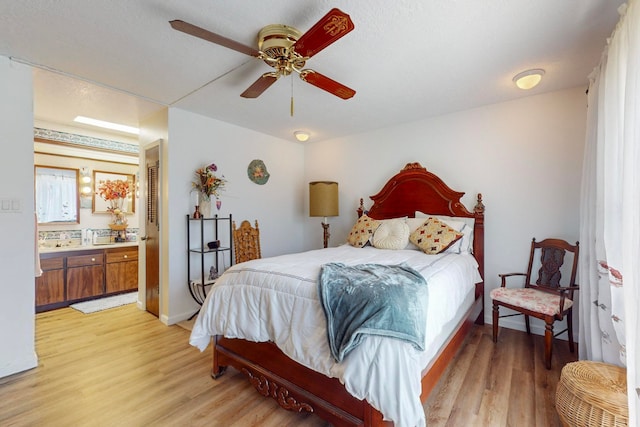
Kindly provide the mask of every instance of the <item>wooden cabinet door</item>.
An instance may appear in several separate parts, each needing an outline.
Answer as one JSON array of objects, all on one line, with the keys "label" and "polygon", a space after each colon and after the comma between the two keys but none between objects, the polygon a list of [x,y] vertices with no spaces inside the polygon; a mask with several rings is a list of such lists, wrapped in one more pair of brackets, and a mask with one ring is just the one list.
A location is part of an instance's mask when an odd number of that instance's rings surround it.
[{"label": "wooden cabinet door", "polygon": [[104,281],[104,269],[102,265],[98,266],[92,266],[68,268],[67,271],[67,299],[71,301],[78,299],[92,297],[102,295],[104,292],[103,279]]},{"label": "wooden cabinet door", "polygon": [[65,301],[64,288],[64,269],[58,270],[44,271],[41,277],[36,278],[36,306],[41,306]]},{"label": "wooden cabinet door", "polygon": [[87,298],[102,295],[104,292],[104,256],[102,250],[98,253],[92,253],[85,255],[73,256],[67,257],[67,299],[71,301],[83,298]]},{"label": "wooden cabinet door", "polygon": [[109,249],[106,252],[106,279],[105,281],[106,293],[121,292],[131,290],[136,290],[138,287],[138,247],[127,248]]},{"label": "wooden cabinet door", "polygon": [[64,257],[57,257],[53,258],[50,257],[41,259],[42,275],[35,280],[35,300],[36,308],[51,304],[60,303],[65,301],[64,262]]},{"label": "wooden cabinet door", "polygon": [[131,290],[137,290],[138,284],[138,261],[128,261],[126,262],[111,263],[106,265],[106,293],[110,293]]}]

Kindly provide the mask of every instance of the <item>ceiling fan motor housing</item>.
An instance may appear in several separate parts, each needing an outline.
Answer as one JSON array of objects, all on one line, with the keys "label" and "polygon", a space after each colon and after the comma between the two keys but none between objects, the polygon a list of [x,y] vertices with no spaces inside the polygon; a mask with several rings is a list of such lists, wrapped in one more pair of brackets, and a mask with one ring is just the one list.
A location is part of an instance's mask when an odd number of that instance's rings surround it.
[{"label": "ceiling fan motor housing", "polygon": [[258,49],[266,55],[264,62],[270,66],[277,69],[281,75],[288,75],[295,69],[300,70],[305,64],[305,59],[300,55],[296,53],[292,47],[301,36],[301,32],[295,28],[286,25],[278,24],[271,24],[261,29],[258,35]]}]

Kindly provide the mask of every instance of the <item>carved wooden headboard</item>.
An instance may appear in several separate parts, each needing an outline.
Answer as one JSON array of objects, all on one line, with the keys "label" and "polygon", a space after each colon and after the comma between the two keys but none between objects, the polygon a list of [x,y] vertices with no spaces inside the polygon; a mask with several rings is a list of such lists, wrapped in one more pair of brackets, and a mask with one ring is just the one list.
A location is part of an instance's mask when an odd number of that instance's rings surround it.
[{"label": "carved wooden headboard", "polygon": [[[416,162],[408,164],[388,181],[378,193],[370,197],[373,201],[373,204],[366,214],[370,217],[376,219],[385,219],[403,217],[414,217],[417,210],[427,214],[474,218],[474,255],[479,265],[480,274],[484,277],[484,214],[485,208],[482,202],[482,194],[478,193],[476,205],[471,213],[459,200],[466,193],[454,191],[441,179]],[[363,201],[360,198],[359,217],[365,212]]]}]

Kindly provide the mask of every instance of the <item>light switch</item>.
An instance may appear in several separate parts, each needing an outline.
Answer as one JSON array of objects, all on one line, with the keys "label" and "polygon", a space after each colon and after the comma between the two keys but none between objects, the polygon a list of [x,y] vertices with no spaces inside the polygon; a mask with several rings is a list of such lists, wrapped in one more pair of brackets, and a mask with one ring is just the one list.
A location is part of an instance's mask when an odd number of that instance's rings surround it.
[{"label": "light switch", "polygon": [[21,199],[0,199],[0,213],[17,213],[21,212]]}]

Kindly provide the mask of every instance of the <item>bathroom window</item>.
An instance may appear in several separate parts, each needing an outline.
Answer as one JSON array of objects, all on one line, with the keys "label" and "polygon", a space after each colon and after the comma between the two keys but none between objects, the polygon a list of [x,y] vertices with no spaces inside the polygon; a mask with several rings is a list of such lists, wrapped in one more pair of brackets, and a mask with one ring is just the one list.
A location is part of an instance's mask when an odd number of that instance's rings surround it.
[{"label": "bathroom window", "polygon": [[35,199],[36,212],[39,223],[79,223],[78,169],[72,169],[43,166],[35,166]]}]

